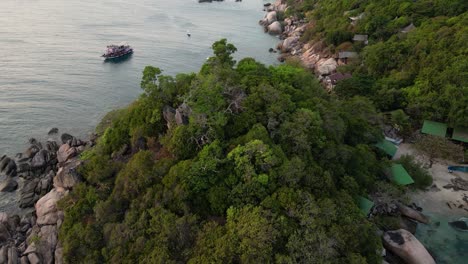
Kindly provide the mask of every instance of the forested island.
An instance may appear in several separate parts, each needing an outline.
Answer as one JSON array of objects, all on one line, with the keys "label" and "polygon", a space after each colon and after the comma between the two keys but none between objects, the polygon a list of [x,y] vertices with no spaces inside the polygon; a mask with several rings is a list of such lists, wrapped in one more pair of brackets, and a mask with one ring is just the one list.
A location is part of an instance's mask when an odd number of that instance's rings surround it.
[{"label": "forested island", "polygon": [[[412,156],[403,155],[396,160],[383,143],[389,131],[396,138],[415,142],[414,146],[432,162],[438,158],[460,161],[467,157],[466,145],[441,137],[421,136],[419,130],[425,120],[443,122],[452,127],[466,127],[468,122],[467,2],[452,0],[386,1],[368,0],[335,1],[331,0],[290,0],[264,6],[269,11],[262,22],[268,32],[273,23],[282,40],[278,48],[285,63],[277,66],[266,66],[252,58],[233,59],[236,47],[224,38],[212,44],[213,53],[197,73],[182,73],[172,76],[162,74],[164,65],[146,66],[140,84],[143,94],[127,107],[108,113],[96,129],[96,136],[89,141],[81,141],[66,133],[61,145],[39,147],[40,143],[32,142],[33,153],[24,158],[28,165],[26,175],[40,179],[31,187],[33,198],[26,197],[29,206],[35,203],[35,215],[20,220],[0,214],[0,243],[22,236],[19,245],[0,247],[0,260],[12,259],[15,254],[26,263],[187,263],[383,263],[434,263],[439,259],[413,236],[417,223],[436,226],[407,195],[413,191],[435,189],[431,175]],[[413,182],[404,185],[393,177],[395,168],[405,168]],[[13,167],[4,155],[0,161],[0,169],[8,168],[8,174],[22,174],[21,167]],[[449,188],[468,188],[467,182],[462,180]],[[463,221],[456,223],[463,230]],[[44,164],[34,167],[41,160]]]}]

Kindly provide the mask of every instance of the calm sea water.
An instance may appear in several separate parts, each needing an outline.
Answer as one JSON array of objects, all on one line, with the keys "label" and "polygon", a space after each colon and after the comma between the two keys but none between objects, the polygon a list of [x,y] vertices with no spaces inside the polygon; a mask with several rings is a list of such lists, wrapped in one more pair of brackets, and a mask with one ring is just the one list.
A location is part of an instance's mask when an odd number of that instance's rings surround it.
[{"label": "calm sea water", "polygon": [[[277,38],[264,34],[257,21],[263,17],[263,0],[229,1],[199,4],[197,0],[39,0],[0,0],[0,128],[0,156],[4,153],[11,155],[25,150],[29,137],[45,140],[48,130],[53,127],[83,138],[92,130],[106,112],[127,105],[141,93],[139,85],[142,71],[147,64],[162,68],[165,74],[196,71],[211,53],[211,43],[225,37],[238,48],[237,58],[252,57],[266,64],[276,63],[276,57],[267,51],[277,43]],[[135,53],[128,59],[119,63],[105,63],[101,57],[106,45],[126,41],[135,48]],[[0,193],[0,211],[20,212],[15,203],[18,194]],[[186,34],[187,29],[193,35],[189,38]]]},{"label": "calm sea water", "polygon": [[436,213],[425,212],[431,219],[431,224],[428,225],[418,224],[416,236],[434,256],[438,264],[464,264],[468,263],[468,232],[459,231],[450,226],[448,222],[460,219],[460,216],[452,216],[436,214]]},{"label": "calm sea water", "polygon": [[[30,136],[45,140],[49,128],[58,127],[60,131],[83,137],[92,130],[103,115],[110,110],[127,105],[141,93],[139,86],[142,71],[145,65],[159,66],[167,74],[196,71],[211,53],[211,43],[225,37],[238,48],[237,58],[250,56],[266,64],[275,63],[276,57],[267,51],[276,44],[277,38],[265,34],[257,22],[263,15],[263,0],[256,0],[215,2],[199,4],[197,0],[52,0],[0,0],[0,48],[2,52],[0,59],[0,153],[14,154],[23,151]],[[135,52],[131,58],[120,63],[104,63],[100,56],[107,44],[125,41],[134,47]],[[186,36],[187,29],[192,33],[191,39]]]}]

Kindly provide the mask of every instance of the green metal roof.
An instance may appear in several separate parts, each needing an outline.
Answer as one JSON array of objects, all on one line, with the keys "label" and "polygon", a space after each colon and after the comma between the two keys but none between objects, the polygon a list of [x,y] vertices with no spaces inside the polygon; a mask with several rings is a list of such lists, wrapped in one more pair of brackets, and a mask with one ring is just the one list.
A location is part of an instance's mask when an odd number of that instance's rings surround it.
[{"label": "green metal roof", "polygon": [[463,142],[468,143],[468,128],[455,127],[453,131],[452,139],[455,140]]},{"label": "green metal roof", "polygon": [[359,196],[358,199],[358,206],[363,213],[367,216],[369,213],[371,209],[374,205],[374,203],[370,200],[361,196]]},{"label": "green metal roof", "polygon": [[447,125],[443,123],[432,121],[425,120],[422,129],[422,133],[428,134],[436,136],[445,137],[447,129]]},{"label": "green metal roof", "polygon": [[392,165],[390,170],[391,176],[393,181],[400,185],[408,185],[414,183],[414,181],[412,178],[401,164],[395,164],[393,165]]},{"label": "green metal roof", "polygon": [[397,150],[397,148],[394,144],[387,140],[383,139],[383,140],[375,144],[376,147],[382,150],[388,155],[392,157],[396,154]]}]

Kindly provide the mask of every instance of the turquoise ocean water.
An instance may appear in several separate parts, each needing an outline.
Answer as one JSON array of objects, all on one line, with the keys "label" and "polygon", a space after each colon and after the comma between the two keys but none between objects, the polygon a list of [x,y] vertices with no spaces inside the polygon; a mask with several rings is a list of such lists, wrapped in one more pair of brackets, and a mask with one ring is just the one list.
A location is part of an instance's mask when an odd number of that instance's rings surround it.
[{"label": "turquoise ocean water", "polygon": [[435,258],[438,264],[464,264],[468,263],[468,232],[459,231],[450,226],[448,222],[459,219],[461,216],[450,216],[427,212],[423,212],[431,218],[431,224],[428,225],[418,224],[417,230],[415,235],[426,247]]}]

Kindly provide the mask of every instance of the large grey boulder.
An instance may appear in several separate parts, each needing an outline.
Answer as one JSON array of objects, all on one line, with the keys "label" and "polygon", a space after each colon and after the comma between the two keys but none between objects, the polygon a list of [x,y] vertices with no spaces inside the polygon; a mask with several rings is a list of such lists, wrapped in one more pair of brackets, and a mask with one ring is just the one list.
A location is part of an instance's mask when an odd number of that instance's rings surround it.
[{"label": "large grey boulder", "polygon": [[428,217],[418,211],[415,210],[400,203],[398,203],[397,206],[401,214],[412,219],[417,221],[421,223],[428,224],[429,222],[430,221]]},{"label": "large grey boulder", "polygon": [[290,51],[295,43],[297,43],[298,39],[298,37],[292,36],[293,37],[289,37],[284,40],[281,45],[281,50],[282,52],[286,52]]},{"label": "large grey boulder", "polygon": [[18,252],[16,248],[17,247],[10,247],[8,250],[8,264],[17,264],[19,259],[18,258]]},{"label": "large grey boulder", "polygon": [[71,135],[67,133],[63,133],[61,136],[62,145],[63,144],[64,144],[68,142],[68,141],[72,141],[74,137]]},{"label": "large grey boulder", "polygon": [[77,149],[74,147],[72,147],[68,144],[62,144],[57,152],[57,159],[59,163],[63,163],[75,156],[76,156],[77,152]]},{"label": "large grey boulder", "polygon": [[383,238],[384,246],[398,256],[403,259],[406,263],[411,264],[435,264],[435,261],[423,245],[408,231],[403,229],[392,231],[388,231],[384,234]]},{"label": "large grey boulder", "polygon": [[167,123],[167,127],[170,129],[172,125],[173,123],[174,125],[176,121],[175,120],[176,110],[170,106],[167,105],[163,107],[163,117]]},{"label": "large grey boulder", "polygon": [[23,156],[30,159],[34,157],[34,155],[40,151],[39,147],[35,145],[31,145],[25,152]]},{"label": "large grey boulder", "polygon": [[42,263],[49,264],[50,264],[54,263],[55,251],[57,245],[58,239],[57,227],[54,225],[45,225],[40,228],[39,237],[40,237],[40,241],[38,244],[37,249],[37,253],[39,253],[42,258]]},{"label": "large grey boulder", "polygon": [[46,167],[47,163],[49,160],[50,156],[48,151],[44,149],[41,149],[32,159],[30,165],[32,169],[38,169]]},{"label": "large grey boulder", "polygon": [[59,131],[59,129],[55,127],[53,128],[51,128],[48,133],[48,135],[53,135],[58,133]]},{"label": "large grey boulder", "polygon": [[37,254],[33,252],[33,253],[28,254],[27,256],[30,264],[40,264],[42,263],[40,259]]},{"label": "large grey boulder", "polygon": [[7,263],[8,259],[8,249],[6,245],[4,246],[0,246],[0,263]]},{"label": "large grey boulder", "polygon": [[47,225],[55,225],[59,218],[57,206],[57,202],[64,196],[64,192],[60,191],[57,191],[57,188],[55,188],[44,196],[38,200],[35,206],[37,218],[36,222],[38,226]]},{"label": "large grey boulder", "polygon": [[272,23],[277,21],[277,12],[275,11],[271,11],[273,12],[268,12],[265,17],[268,24],[269,26]]},{"label": "large grey boulder", "polygon": [[6,156],[3,156],[0,162],[0,172],[4,172],[7,176],[14,177],[17,175],[17,167],[15,161]]},{"label": "large grey boulder", "polygon": [[7,156],[4,155],[4,157],[3,155],[0,161],[0,171],[3,171],[6,167],[11,159]]},{"label": "large grey boulder", "polygon": [[191,113],[191,109],[186,103],[182,103],[176,110],[175,117],[176,124],[179,125],[187,125],[189,122],[189,117]]},{"label": "large grey boulder", "polygon": [[277,21],[277,12],[275,11],[271,11],[267,13],[263,19],[259,21],[259,24],[265,26],[267,26],[271,24],[276,21]]},{"label": "large grey boulder", "polygon": [[0,223],[0,244],[1,244],[7,241],[11,238],[11,235],[7,227],[4,223]]},{"label": "large grey boulder", "polygon": [[334,72],[336,69],[338,65],[335,59],[333,58],[328,58],[330,59],[323,60],[319,60],[316,65],[316,72],[320,75],[328,75]]},{"label": "large grey boulder", "polygon": [[20,263],[23,264],[30,264],[30,263],[27,256],[22,256],[20,260]]},{"label": "large grey boulder", "polygon": [[59,147],[55,141],[50,140],[46,142],[46,148],[48,151],[55,152],[59,149]]},{"label": "large grey boulder", "polygon": [[[63,264],[63,248],[60,242],[61,241],[58,241],[55,252],[55,264]],[[56,227],[59,229],[60,229],[60,227]]]},{"label": "large grey boulder", "polygon": [[77,159],[70,162],[66,163],[64,167],[59,168],[59,169],[56,175],[53,179],[53,184],[55,187],[59,187],[67,189],[71,189],[71,188],[82,180],[82,178],[77,171],[77,168],[81,162]]},{"label": "large grey boulder", "polygon": [[19,205],[21,209],[22,208],[32,207],[37,200],[38,200],[38,196],[35,194],[35,190],[37,185],[39,181],[37,178],[26,182],[24,186],[21,188],[20,193]]},{"label": "large grey boulder", "polygon": [[16,190],[18,186],[18,183],[14,180],[10,178],[7,179],[1,183],[0,184],[0,192],[12,192]]},{"label": "large grey boulder", "polygon": [[276,21],[275,21],[267,27],[267,29],[268,33],[273,35],[277,35],[281,34],[283,30],[281,25],[280,22]]}]

